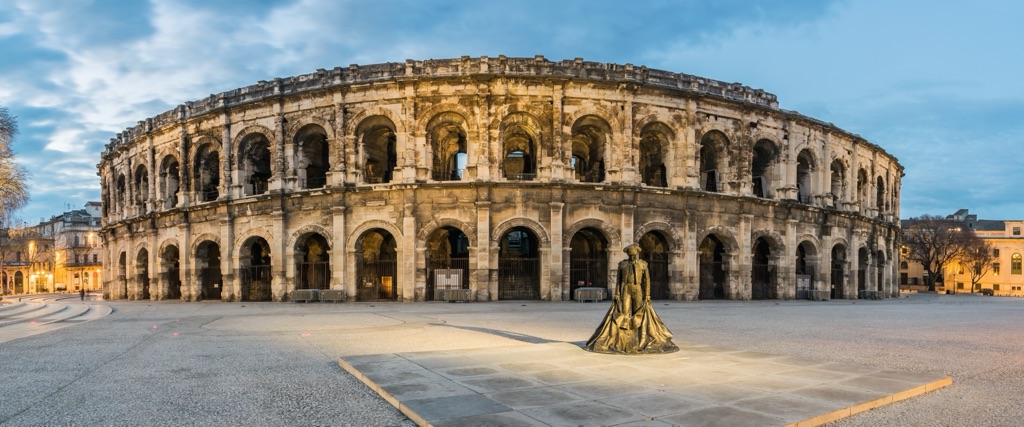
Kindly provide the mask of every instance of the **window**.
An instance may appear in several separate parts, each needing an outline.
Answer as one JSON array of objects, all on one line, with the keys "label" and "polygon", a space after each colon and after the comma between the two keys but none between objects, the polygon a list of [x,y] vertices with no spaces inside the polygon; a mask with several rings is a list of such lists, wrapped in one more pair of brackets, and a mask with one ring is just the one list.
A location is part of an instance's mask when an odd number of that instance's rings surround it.
[{"label": "window", "polygon": [[98,262],[98,256],[97,254],[93,254],[92,261],[94,263]]},{"label": "window", "polygon": [[981,285],[979,284],[975,284],[974,287],[974,291],[980,291],[981,289]]},{"label": "window", "polygon": [[1022,274],[1021,267],[1022,257],[1020,253],[1014,253],[1011,258],[1011,274],[1018,275]]},{"label": "window", "polygon": [[965,270],[964,271],[964,267],[961,263],[958,267],[957,274],[964,274]]},{"label": "window", "polygon": [[994,248],[996,249],[993,249],[993,256],[995,257],[999,257],[1000,255],[1000,250],[998,248]]},{"label": "window", "polygon": [[1012,230],[1012,235],[1017,236],[1021,235],[1021,227],[1013,227]]},{"label": "window", "polygon": [[962,282],[956,282],[956,289],[961,290],[965,289],[964,288],[964,283]]},{"label": "window", "polygon": [[992,269],[993,275],[998,276],[1000,272],[1000,263],[996,262],[994,263],[992,263]]},{"label": "window", "polygon": [[908,270],[908,263],[905,261],[901,261],[900,265],[900,269],[906,270],[907,268]]},{"label": "window", "polygon": [[993,284],[993,291],[999,291],[1000,289],[1000,285],[998,284]]}]

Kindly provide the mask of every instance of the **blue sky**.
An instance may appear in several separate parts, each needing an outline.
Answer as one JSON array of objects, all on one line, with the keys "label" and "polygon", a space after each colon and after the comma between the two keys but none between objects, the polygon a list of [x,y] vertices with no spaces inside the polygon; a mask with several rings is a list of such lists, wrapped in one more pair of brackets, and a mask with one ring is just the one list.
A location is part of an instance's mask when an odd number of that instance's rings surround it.
[{"label": "blue sky", "polygon": [[103,145],[119,131],[182,103],[257,82],[341,66],[470,55],[531,57],[539,53],[552,61],[582,57],[589,61],[627,63],[739,83],[777,94],[781,107],[832,123],[882,146],[905,166],[901,207],[903,218],[929,213],[946,215],[964,207],[986,219],[1024,219],[1024,1],[965,1],[688,1],[390,1],[286,0],[278,1],[186,0],[119,1],[111,0],[5,0],[0,3],[0,103],[19,117],[21,129],[15,148],[31,175],[31,202],[19,215],[29,224],[100,198],[96,168]]}]

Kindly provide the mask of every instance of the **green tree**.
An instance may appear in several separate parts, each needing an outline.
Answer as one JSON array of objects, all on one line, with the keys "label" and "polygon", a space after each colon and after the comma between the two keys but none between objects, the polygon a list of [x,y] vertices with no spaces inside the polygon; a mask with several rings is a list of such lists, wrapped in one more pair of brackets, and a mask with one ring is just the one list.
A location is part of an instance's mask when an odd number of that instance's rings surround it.
[{"label": "green tree", "polygon": [[27,203],[29,199],[29,194],[26,187],[27,171],[16,160],[13,148],[14,139],[18,131],[17,118],[11,115],[7,108],[0,106],[0,218],[12,218],[13,214]]}]

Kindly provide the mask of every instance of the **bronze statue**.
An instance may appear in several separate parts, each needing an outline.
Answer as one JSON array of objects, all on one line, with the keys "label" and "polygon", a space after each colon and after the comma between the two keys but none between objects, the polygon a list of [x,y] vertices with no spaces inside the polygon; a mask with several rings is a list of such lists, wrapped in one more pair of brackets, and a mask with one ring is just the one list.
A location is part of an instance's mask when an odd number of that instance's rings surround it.
[{"label": "bronze statue", "polygon": [[640,248],[638,244],[631,244],[624,249],[630,259],[620,262],[618,273],[619,279],[613,302],[601,325],[597,328],[585,346],[587,350],[600,353],[625,354],[652,354],[673,352],[680,350],[671,340],[672,334],[656,314],[651,304],[650,295],[650,276],[647,263],[639,258]]}]

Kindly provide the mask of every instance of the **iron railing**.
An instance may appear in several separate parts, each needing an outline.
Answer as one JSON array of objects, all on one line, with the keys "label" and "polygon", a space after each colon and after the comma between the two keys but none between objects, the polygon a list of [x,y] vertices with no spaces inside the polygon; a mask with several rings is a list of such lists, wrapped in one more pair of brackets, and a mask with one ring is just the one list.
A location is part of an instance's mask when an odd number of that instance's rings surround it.
[{"label": "iron railing", "polygon": [[538,258],[512,258],[512,259],[499,259],[498,284],[498,300],[540,300],[539,277],[540,266]]}]

